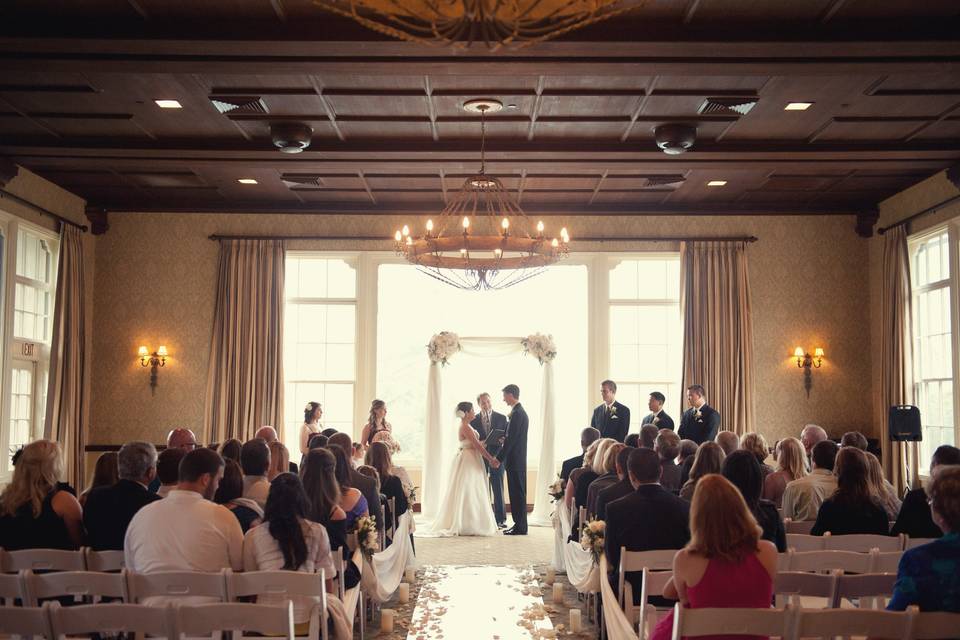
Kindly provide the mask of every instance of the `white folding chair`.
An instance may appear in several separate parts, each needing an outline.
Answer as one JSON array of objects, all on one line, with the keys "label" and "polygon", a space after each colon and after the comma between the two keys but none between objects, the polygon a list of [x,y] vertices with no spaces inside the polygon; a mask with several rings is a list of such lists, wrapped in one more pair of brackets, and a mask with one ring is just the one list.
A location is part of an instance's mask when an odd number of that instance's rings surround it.
[{"label": "white folding chair", "polygon": [[787,570],[792,571],[821,572],[828,572],[834,570],[840,570],[846,573],[869,573],[873,570],[874,560],[874,554],[843,551],[825,551],[795,552],[789,549],[788,554],[789,558]]},{"label": "white folding chair", "polygon": [[825,550],[851,551],[863,553],[868,553],[873,549],[877,549],[882,552],[902,551],[901,540],[895,536],[885,536],[873,534],[859,534],[831,535],[829,532],[822,536]]},{"label": "white folding chair", "polygon": [[39,599],[67,596],[72,596],[75,602],[97,603],[103,597],[120,599],[127,602],[127,576],[123,573],[110,573],[83,571],[70,571],[36,574],[26,569],[24,576],[27,606],[38,606]]},{"label": "white folding chair", "polygon": [[82,549],[85,560],[85,566],[87,571],[112,572],[118,572],[125,566],[124,561],[124,552],[117,550],[95,551],[87,546]]},{"label": "white folding chair", "polygon": [[397,526],[396,503],[395,497],[391,497],[387,502],[391,516],[390,522],[386,523],[389,527],[389,538],[392,540],[395,534]]},{"label": "white folding chair", "polygon": [[672,571],[673,559],[678,550],[656,550],[636,552],[627,550],[621,546],[618,579],[618,595],[620,607],[625,613],[627,619],[633,623],[639,615],[639,611],[633,603],[632,590],[632,585],[625,580],[625,573],[630,572],[640,572],[647,568],[653,571]]},{"label": "white folding chair", "polygon": [[684,637],[696,637],[708,635],[748,635],[788,637],[794,613],[791,609],[718,608],[688,609],[677,603],[674,608],[673,631],[673,640],[680,640]]},{"label": "white folding chair", "polygon": [[[840,608],[843,598],[851,602],[855,599],[859,600],[859,608],[868,609],[882,609],[885,605],[882,599],[892,596],[893,590],[897,575],[893,573],[870,573],[854,575],[843,575],[837,576],[837,588],[830,606],[832,608]],[[865,601],[868,606],[864,606]]]},{"label": "white folding chair", "polygon": [[[344,591],[343,601],[348,615],[352,621],[357,621],[361,639],[364,635],[365,621],[363,613],[364,609],[364,597],[359,583],[352,588]],[[361,551],[358,548],[353,554],[351,558],[355,565],[358,567],[361,577],[365,568]]]},{"label": "white folding chair", "polygon": [[898,639],[907,640],[910,634],[910,619],[907,613],[882,611],[865,609],[827,609],[823,610],[805,610],[798,613],[792,638],[810,638],[865,637],[884,638],[890,640]]},{"label": "white folding chair", "polygon": [[786,545],[788,549],[793,549],[796,551],[819,551],[824,550],[824,536],[814,536],[806,534],[800,534],[786,533]]},{"label": "white folding chair", "polygon": [[16,551],[4,551],[2,555],[2,572],[14,572],[25,569],[36,571],[84,571],[86,567],[84,561],[83,554],[79,551],[52,549],[25,549]]},{"label": "white folding chair", "polygon": [[[638,613],[638,623],[639,635],[641,639],[651,637],[652,633],[658,622],[658,609],[648,601],[651,597],[662,596],[665,587],[672,577],[672,571],[651,571],[645,566],[642,573],[642,582],[640,604],[636,609]],[[626,607],[634,608],[633,604],[632,591],[629,581],[625,586],[626,594]],[[632,625],[634,613],[625,611]]]},{"label": "white folding chair", "polygon": [[22,570],[17,573],[0,573],[0,606],[14,606],[15,600],[20,600],[21,606],[25,606],[27,595],[23,581],[24,571]]},{"label": "white folding chair", "polygon": [[249,632],[294,640],[293,604],[287,601],[286,605],[266,605],[242,603],[219,603],[191,606],[174,606],[176,635],[177,640],[183,636],[192,637],[209,637],[213,634],[223,631],[233,631],[232,640],[242,640],[259,636],[243,634]]},{"label": "white folding chair", "polygon": [[325,584],[325,572],[311,573],[292,571],[262,571],[235,573],[228,570],[226,575],[227,597],[229,601],[235,601],[242,597],[258,596],[270,596],[270,600],[283,598],[289,603],[291,596],[302,596],[318,599],[318,606],[312,607],[309,620],[308,639],[315,640],[319,638],[327,640],[327,621],[328,617]]},{"label": "white folding chair", "polygon": [[918,546],[925,545],[938,539],[934,538],[912,538],[906,535],[903,548],[906,550],[912,549]]},{"label": "white folding chair", "polygon": [[896,573],[899,567],[899,563],[904,552],[898,551],[891,552],[878,552],[873,553],[874,563],[871,569],[871,573]]},{"label": "white folding chair", "polygon": [[960,626],[960,613],[936,612],[920,612],[916,606],[912,606],[907,610],[911,617],[911,640],[945,640],[957,637]]},{"label": "white folding chair", "polygon": [[788,518],[784,520],[785,530],[786,534],[800,534],[809,535],[816,521],[794,521]]},{"label": "white folding chair", "polygon": [[811,598],[818,598],[817,604],[822,608],[831,607],[835,597],[837,577],[839,572],[832,572],[828,574],[797,571],[779,571],[776,576],[774,582],[775,603],[777,607],[784,607],[788,605],[794,608],[815,608]]},{"label": "white folding chair", "polygon": [[104,634],[124,632],[172,638],[176,637],[172,611],[169,606],[159,607],[122,603],[108,603],[63,607],[56,601],[49,603],[53,638],[60,640],[66,637],[96,633]]},{"label": "white folding chair", "polygon": [[202,597],[213,599],[222,602],[226,600],[225,572],[165,572],[145,573],[127,572],[127,589],[129,601],[137,603],[142,602],[146,599],[160,597],[169,598]]},{"label": "white folding chair", "polygon": [[17,637],[21,640],[29,638],[54,638],[50,625],[49,602],[42,607],[4,607],[0,612],[0,635]]}]

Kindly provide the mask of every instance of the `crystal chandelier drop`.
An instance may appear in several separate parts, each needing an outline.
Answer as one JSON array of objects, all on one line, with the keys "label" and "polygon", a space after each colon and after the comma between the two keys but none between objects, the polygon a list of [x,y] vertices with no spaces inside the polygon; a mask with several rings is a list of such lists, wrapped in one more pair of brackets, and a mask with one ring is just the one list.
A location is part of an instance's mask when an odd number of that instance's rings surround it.
[{"label": "crystal chandelier drop", "polygon": [[646,0],[314,0],[315,4],[329,11],[352,19],[370,29],[398,39],[426,44],[468,47],[475,42],[483,42],[491,50],[507,45],[523,46],[547,40],[580,28],[602,21],[640,6]]},{"label": "crystal chandelier drop", "polygon": [[481,164],[479,173],[467,178],[460,190],[449,202],[440,214],[436,224],[432,218],[426,221],[423,234],[418,236],[407,224],[394,235],[396,252],[425,273],[457,288],[470,290],[503,289],[533,277],[568,254],[570,237],[566,228],[560,229],[559,237],[547,238],[542,220],[532,229],[529,219],[498,178],[485,174],[485,112],[499,110],[503,107],[497,100],[472,100],[464,105],[464,109],[481,114]]}]

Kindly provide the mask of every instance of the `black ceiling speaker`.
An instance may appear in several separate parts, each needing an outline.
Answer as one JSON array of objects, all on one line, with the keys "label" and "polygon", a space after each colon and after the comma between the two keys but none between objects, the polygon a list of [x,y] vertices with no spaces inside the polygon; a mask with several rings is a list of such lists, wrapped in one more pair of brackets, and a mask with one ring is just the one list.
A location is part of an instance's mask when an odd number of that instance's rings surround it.
[{"label": "black ceiling speaker", "polygon": [[683,153],[692,147],[696,139],[697,130],[696,126],[684,124],[665,124],[654,127],[654,134],[657,146],[668,155],[678,155]]},{"label": "black ceiling speaker", "polygon": [[301,123],[276,123],[271,125],[271,136],[273,144],[282,152],[287,153],[300,153],[310,145],[312,138],[313,129],[308,125]]}]

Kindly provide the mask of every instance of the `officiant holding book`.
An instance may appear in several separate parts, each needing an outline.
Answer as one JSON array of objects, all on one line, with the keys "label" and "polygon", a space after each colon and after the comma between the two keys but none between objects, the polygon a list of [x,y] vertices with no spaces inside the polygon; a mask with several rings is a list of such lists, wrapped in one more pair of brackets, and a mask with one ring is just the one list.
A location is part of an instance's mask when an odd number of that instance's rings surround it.
[{"label": "officiant holding book", "polygon": [[[486,449],[495,456],[499,453],[507,428],[507,419],[505,415],[492,410],[491,396],[485,392],[478,395],[477,400],[480,410],[470,424],[478,433],[480,440],[485,442]],[[491,489],[493,496],[493,507],[494,517],[499,528],[506,528],[506,518],[503,494],[504,486],[504,466],[494,469],[486,463]]]}]

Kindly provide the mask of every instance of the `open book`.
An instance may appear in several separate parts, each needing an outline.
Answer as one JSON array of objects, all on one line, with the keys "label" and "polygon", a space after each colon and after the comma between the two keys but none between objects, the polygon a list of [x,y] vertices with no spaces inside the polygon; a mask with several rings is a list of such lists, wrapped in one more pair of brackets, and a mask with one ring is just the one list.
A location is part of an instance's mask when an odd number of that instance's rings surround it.
[{"label": "open book", "polygon": [[501,440],[505,437],[506,431],[503,429],[492,429],[485,439],[484,441],[484,445],[487,451],[492,455],[496,456],[502,447],[502,443]]}]

